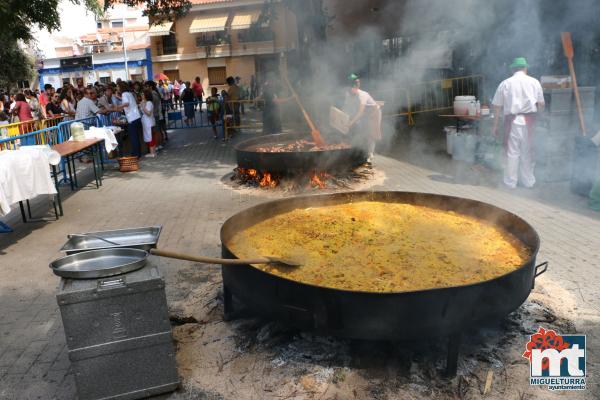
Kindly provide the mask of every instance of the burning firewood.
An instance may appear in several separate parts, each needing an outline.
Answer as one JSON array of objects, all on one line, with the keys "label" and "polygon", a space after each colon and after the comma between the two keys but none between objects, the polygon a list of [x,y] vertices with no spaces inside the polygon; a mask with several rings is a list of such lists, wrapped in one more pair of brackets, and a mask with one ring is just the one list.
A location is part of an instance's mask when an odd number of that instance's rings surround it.
[{"label": "burning firewood", "polygon": [[308,190],[312,189],[317,190],[332,188],[339,188],[351,190],[354,183],[370,179],[374,176],[370,167],[362,166],[354,170],[346,172],[338,173],[319,171],[313,171],[310,173],[306,173],[282,176],[265,171],[259,171],[254,169],[236,168],[231,178],[231,180],[243,185],[265,189],[273,189],[278,188],[285,192],[295,192]]}]

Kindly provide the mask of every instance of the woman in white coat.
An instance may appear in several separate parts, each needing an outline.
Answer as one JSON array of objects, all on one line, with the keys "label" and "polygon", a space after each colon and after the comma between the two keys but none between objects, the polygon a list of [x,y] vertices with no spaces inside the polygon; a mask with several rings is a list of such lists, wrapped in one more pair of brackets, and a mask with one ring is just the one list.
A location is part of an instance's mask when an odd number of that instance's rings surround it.
[{"label": "woman in white coat", "polygon": [[351,86],[349,92],[350,100],[354,100],[355,104],[354,110],[356,110],[349,123],[349,126],[352,130],[356,140],[357,140],[367,153],[369,163],[371,162],[374,154],[377,141],[381,140],[382,136],[381,131],[381,121],[382,117],[381,110],[377,102],[373,99],[369,93],[360,89],[360,80],[356,75],[352,74],[348,79]]},{"label": "woman in white coat", "polygon": [[140,108],[142,112],[142,121],[143,134],[144,142],[147,143],[150,153],[145,156],[149,157],[156,157],[156,144],[153,137],[152,129],[155,125],[154,111],[153,104],[153,98],[151,90],[147,89],[144,92],[144,101],[141,103]]}]

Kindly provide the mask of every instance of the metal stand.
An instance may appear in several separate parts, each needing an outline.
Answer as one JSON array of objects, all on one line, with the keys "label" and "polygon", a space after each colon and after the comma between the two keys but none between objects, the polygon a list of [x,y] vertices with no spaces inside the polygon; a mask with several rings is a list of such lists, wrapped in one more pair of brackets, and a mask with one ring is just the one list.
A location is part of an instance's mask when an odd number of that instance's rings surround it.
[{"label": "metal stand", "polygon": [[[63,213],[62,200],[60,194],[60,188],[58,178],[58,172],[56,168],[56,165],[52,165],[52,169],[55,186],[57,192],[56,197],[57,202],[60,213],[60,216],[63,216],[65,214]],[[55,202],[55,206],[56,208],[56,204]]]},{"label": "metal stand", "polygon": [[[23,223],[42,222],[49,220],[45,218],[34,218],[32,215],[31,207],[29,199],[25,200],[27,206],[27,210],[28,220],[25,212],[25,208],[22,201],[19,201],[19,205],[22,219]],[[55,215],[55,220],[58,220],[60,215],[62,215],[62,205],[61,200],[59,195],[57,194],[52,200],[53,207]],[[61,210],[59,215],[59,208]],[[56,207],[58,202],[58,208]]]},{"label": "metal stand", "polygon": [[445,376],[451,378],[456,376],[457,372],[458,361],[460,344],[461,344],[462,335],[461,333],[457,333],[450,336],[448,342],[448,347],[447,362],[446,367]]},{"label": "metal stand", "polygon": [[233,319],[234,308],[233,305],[233,297],[231,292],[224,284],[223,288],[224,308],[224,319],[225,321],[229,321]]}]

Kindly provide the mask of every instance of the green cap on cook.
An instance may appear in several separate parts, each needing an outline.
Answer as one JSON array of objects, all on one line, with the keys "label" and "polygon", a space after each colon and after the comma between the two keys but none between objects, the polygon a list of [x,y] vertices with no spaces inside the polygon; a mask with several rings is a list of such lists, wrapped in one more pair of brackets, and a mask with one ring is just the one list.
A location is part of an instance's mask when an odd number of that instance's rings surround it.
[{"label": "green cap on cook", "polygon": [[515,58],[510,66],[510,68],[528,68],[529,66],[525,58],[523,57],[519,57]]}]

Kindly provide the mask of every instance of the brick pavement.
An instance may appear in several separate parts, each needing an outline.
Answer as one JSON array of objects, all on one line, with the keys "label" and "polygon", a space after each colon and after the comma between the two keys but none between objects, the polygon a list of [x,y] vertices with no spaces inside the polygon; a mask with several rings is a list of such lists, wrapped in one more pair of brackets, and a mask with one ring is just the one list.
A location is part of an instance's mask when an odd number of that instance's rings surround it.
[{"label": "brick pavement", "polygon": [[[65,216],[59,221],[22,225],[17,212],[9,215],[7,222],[15,228],[15,233],[0,235],[0,399],[70,399],[75,397],[74,381],[69,365],[61,323],[54,297],[58,281],[46,265],[60,255],[58,251],[68,233],[157,224],[164,226],[160,242],[164,247],[216,256],[220,254],[218,230],[226,216],[265,199],[251,194],[232,191],[219,180],[233,168],[234,158],[231,146],[213,141],[209,131],[185,130],[173,132],[170,147],[157,159],[144,161],[141,171],[127,175],[108,169],[103,185],[99,190],[90,185],[72,194],[65,192]],[[385,171],[387,178],[381,189],[423,191],[461,196],[489,202],[521,215],[539,231],[542,241],[539,260],[550,260],[550,270],[541,278],[543,282],[555,281],[565,290],[560,292],[578,304],[572,316],[579,330],[588,334],[590,346],[588,356],[590,377],[598,377],[600,294],[597,289],[600,278],[600,214],[586,210],[584,200],[568,194],[563,185],[544,186],[539,189],[510,191],[497,188],[490,176],[483,176],[427,150],[427,144],[397,143],[389,154],[376,157],[376,166]],[[189,264],[173,261],[163,261],[169,301],[184,298],[200,275]],[[33,202],[38,213],[48,205],[44,198]],[[91,173],[79,175],[91,181]],[[589,385],[599,385],[592,378]]]}]

